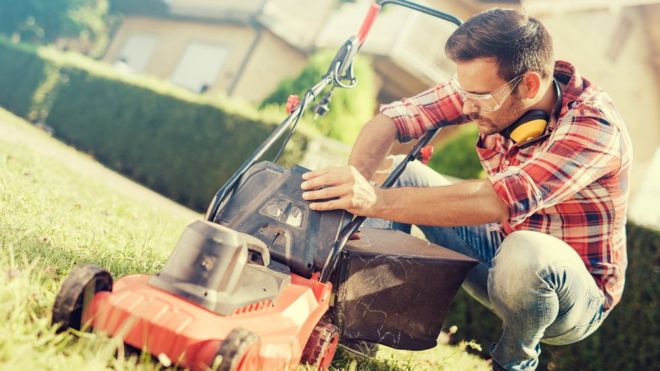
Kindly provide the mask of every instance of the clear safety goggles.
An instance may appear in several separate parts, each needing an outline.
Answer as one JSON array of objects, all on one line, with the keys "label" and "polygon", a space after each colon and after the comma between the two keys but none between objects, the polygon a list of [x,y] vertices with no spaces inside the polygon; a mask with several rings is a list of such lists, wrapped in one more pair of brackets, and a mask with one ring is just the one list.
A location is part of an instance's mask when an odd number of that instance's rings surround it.
[{"label": "clear safety goggles", "polygon": [[451,80],[451,85],[460,95],[465,102],[469,101],[469,102],[478,107],[480,112],[486,113],[493,112],[499,109],[521,81],[524,74],[521,74],[490,93],[482,94],[476,94],[465,91],[458,82],[456,74]]}]

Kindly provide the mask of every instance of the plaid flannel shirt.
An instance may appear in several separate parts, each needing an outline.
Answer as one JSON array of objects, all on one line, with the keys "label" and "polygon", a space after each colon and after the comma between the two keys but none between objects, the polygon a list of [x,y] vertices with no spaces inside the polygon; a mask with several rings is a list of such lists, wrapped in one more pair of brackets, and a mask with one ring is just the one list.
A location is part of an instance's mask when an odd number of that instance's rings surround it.
[{"label": "plaid flannel shirt", "polygon": [[[564,241],[576,251],[604,294],[606,309],[610,309],[619,302],[623,291],[627,262],[625,229],[632,148],[623,120],[607,94],[580,76],[573,66],[566,62],[558,61],[555,66],[554,76],[563,92],[560,113],[553,112],[548,128],[550,136],[543,141],[519,148],[512,141],[497,134],[488,136],[480,135],[476,144],[476,149],[496,193],[510,209],[510,219],[500,227],[504,236],[516,230],[532,230],[552,235]],[[470,120],[462,114],[463,101],[449,83],[442,83],[416,96],[381,106],[380,112],[393,119],[397,128],[399,141],[406,141],[420,136],[432,127],[463,123]]]}]

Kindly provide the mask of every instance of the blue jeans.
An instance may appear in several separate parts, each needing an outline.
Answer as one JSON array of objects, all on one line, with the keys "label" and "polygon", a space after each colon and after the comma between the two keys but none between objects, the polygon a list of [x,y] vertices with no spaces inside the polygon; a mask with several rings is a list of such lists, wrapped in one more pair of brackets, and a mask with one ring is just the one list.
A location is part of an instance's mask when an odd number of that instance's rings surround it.
[{"label": "blue jeans", "polygon": [[[604,297],[578,255],[569,245],[555,237],[534,231],[516,231],[505,237],[494,224],[472,226],[450,227],[419,226],[429,241],[477,259],[480,263],[471,270],[463,284],[463,288],[478,301],[497,314],[502,319],[502,335],[491,351],[494,361],[503,368],[511,370],[533,370],[537,367],[541,342],[554,345],[570,344],[585,338],[598,328],[608,314],[604,310]],[[445,185],[450,183],[446,178],[415,160],[410,163],[394,187],[428,187]],[[410,225],[389,222],[392,228],[410,231]],[[379,220],[368,220],[367,225],[383,225],[389,223]],[[401,161],[402,157],[397,157],[395,163]]]}]

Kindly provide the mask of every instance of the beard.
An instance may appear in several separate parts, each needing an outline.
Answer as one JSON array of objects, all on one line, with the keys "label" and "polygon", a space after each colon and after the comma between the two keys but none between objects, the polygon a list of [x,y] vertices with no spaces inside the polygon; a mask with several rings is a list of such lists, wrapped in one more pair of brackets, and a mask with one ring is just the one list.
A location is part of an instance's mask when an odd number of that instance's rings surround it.
[{"label": "beard", "polygon": [[494,113],[490,118],[484,116],[479,112],[468,114],[469,119],[477,124],[481,133],[488,136],[489,135],[500,133],[508,127],[525,113],[522,101],[512,94],[511,99],[512,101],[509,107],[503,107],[496,111]]}]

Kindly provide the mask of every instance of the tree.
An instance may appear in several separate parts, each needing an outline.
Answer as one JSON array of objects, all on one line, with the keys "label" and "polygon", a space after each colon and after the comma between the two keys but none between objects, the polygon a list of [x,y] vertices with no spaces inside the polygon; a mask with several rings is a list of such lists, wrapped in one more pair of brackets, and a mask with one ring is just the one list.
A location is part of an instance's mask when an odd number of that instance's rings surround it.
[{"label": "tree", "polygon": [[[355,73],[359,84],[353,89],[336,88],[331,100],[329,113],[325,116],[313,119],[313,113],[308,113],[303,119],[317,128],[326,136],[348,143],[353,143],[363,124],[375,114],[377,95],[374,79],[374,73],[370,61],[359,54],[354,61]],[[334,51],[325,51],[315,52],[303,70],[297,77],[281,81],[277,88],[261,104],[262,108],[268,105],[282,105],[287,102],[287,97],[292,94],[298,94],[302,98],[306,91],[319,81],[322,76],[327,70],[335,54]]]},{"label": "tree", "polygon": [[42,44],[64,39],[73,40],[79,50],[93,54],[100,52],[107,42],[108,0],[0,0],[0,31],[16,40]]}]

